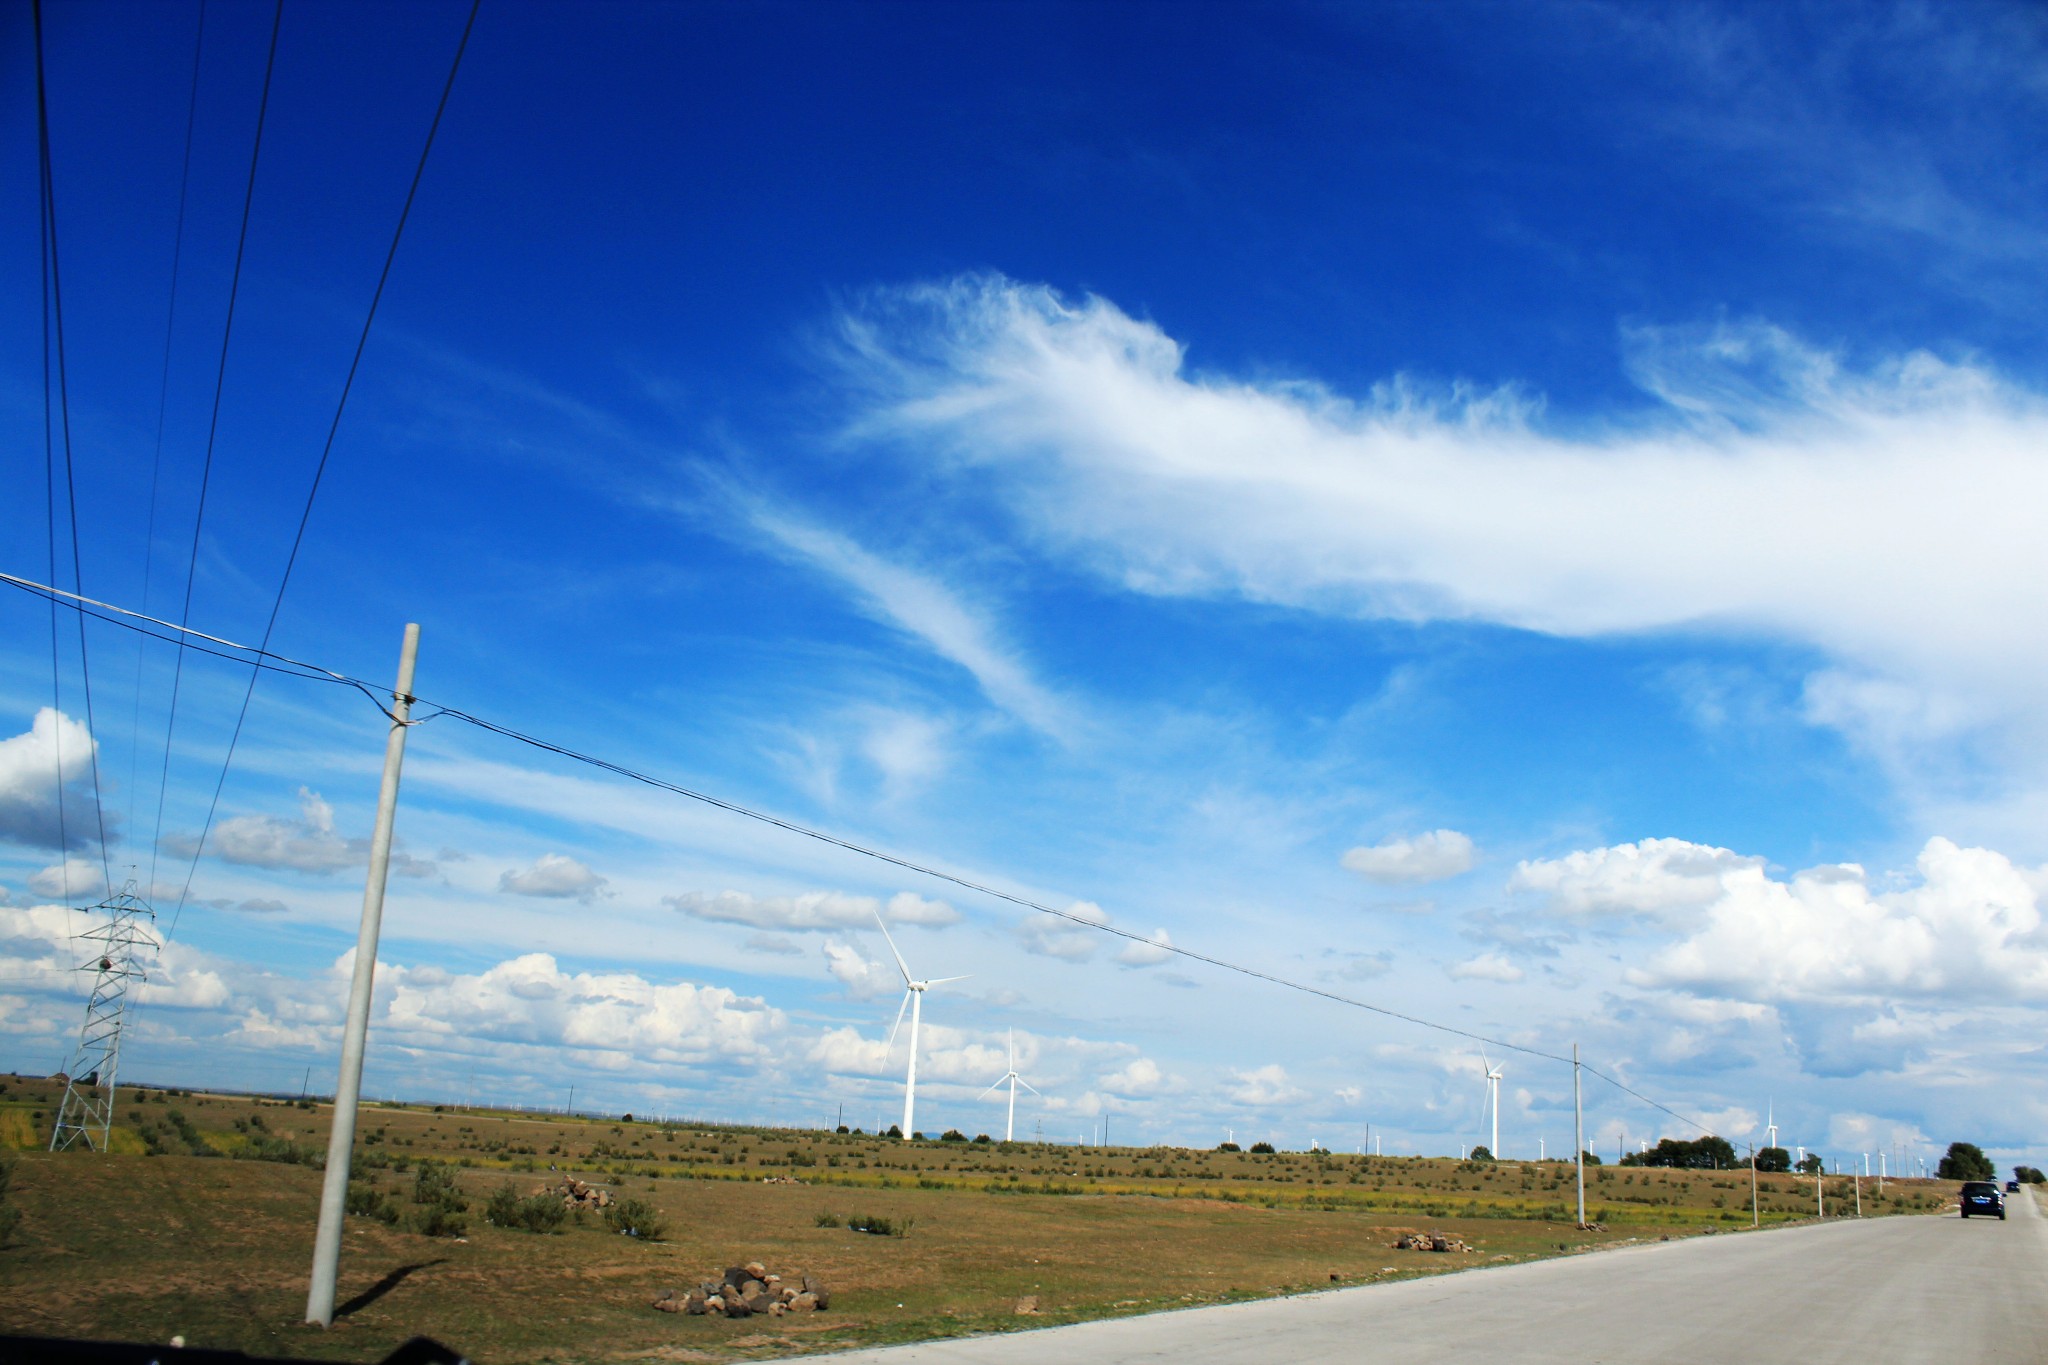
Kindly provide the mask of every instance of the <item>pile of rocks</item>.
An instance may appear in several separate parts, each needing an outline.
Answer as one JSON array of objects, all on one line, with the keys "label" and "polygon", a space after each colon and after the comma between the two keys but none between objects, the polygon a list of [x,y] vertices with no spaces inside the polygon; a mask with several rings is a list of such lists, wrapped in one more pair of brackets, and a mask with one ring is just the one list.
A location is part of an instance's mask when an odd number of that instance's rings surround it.
[{"label": "pile of rocks", "polygon": [[806,1313],[829,1309],[832,1295],[823,1282],[808,1274],[785,1277],[769,1272],[762,1263],[754,1262],[728,1268],[720,1280],[706,1281],[687,1291],[667,1290],[652,1303],[655,1309],[666,1312],[739,1318],[756,1315],[780,1316],[789,1313]]},{"label": "pile of rocks", "polygon": [[1394,1249],[1438,1252],[1443,1253],[1464,1253],[1474,1250],[1460,1239],[1439,1234],[1410,1233],[1393,1242]]},{"label": "pile of rocks", "polygon": [[557,1186],[543,1186],[533,1192],[536,1196],[552,1194],[559,1194],[563,1199],[565,1206],[573,1210],[580,1209],[595,1211],[609,1206],[614,1200],[609,1190],[591,1186],[571,1176],[565,1179]]}]

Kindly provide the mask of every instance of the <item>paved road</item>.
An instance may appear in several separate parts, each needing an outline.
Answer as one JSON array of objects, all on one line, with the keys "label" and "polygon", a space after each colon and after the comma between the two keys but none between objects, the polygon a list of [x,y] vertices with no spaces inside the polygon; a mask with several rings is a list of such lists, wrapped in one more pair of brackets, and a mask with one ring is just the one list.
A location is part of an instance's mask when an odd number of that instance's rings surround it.
[{"label": "paved road", "polygon": [[1155,1365],[1253,1365],[1412,1360],[1624,1365],[1709,1362],[1881,1365],[1891,1362],[2037,1362],[2048,1360],[2048,1220],[2022,1192],[2006,1221],[1944,1217],[1892,1217],[1698,1238],[1315,1295],[835,1356],[833,1365]]}]

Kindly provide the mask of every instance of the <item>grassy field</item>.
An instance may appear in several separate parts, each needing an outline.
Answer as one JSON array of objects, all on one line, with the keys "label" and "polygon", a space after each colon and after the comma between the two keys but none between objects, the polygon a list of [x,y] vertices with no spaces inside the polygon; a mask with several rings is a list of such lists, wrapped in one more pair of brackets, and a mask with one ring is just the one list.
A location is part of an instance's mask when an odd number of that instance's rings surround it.
[{"label": "grassy field", "polygon": [[[415,1332],[433,1335],[484,1362],[749,1359],[1030,1326],[1430,1274],[1652,1238],[1749,1229],[1749,1174],[1602,1168],[1589,1172],[1588,1207],[1600,1231],[1574,1227],[1572,1169],[1563,1163],[1465,1163],[1458,1160],[879,1140],[871,1136],[388,1106],[366,1107],[359,1129],[359,1197],[400,1214],[400,1222],[352,1216],[344,1245],[341,1315],[331,1332],[301,1325],[320,1175],[304,1158],[325,1151],[326,1108],[246,1097],[155,1092],[123,1105],[113,1154],[42,1153],[59,1091],[43,1079],[0,1080],[0,1147],[15,1148],[8,1206],[21,1216],[0,1257],[0,1331],[164,1340],[274,1354],[372,1360]],[[822,1277],[834,1290],[829,1313],[736,1320],[655,1313],[651,1299],[747,1260]],[[662,1241],[618,1235],[597,1215],[577,1213],[546,1235],[489,1224],[484,1204],[507,1183],[522,1197],[569,1174],[650,1206],[667,1224]],[[423,1209],[412,1201],[422,1163],[444,1162],[467,1206],[460,1236],[410,1231]],[[1951,1200],[1951,1184],[1893,1180],[1883,1196],[1863,1183],[1865,1215],[1929,1211]],[[1761,1203],[1767,1224],[1813,1216],[1813,1179],[1764,1176]],[[1407,1231],[1445,1232],[1473,1245],[1462,1255],[1392,1250]],[[1854,1192],[1849,1178],[1828,1180],[1829,1214],[1851,1210]],[[902,1236],[852,1232],[851,1220],[887,1220]]]}]

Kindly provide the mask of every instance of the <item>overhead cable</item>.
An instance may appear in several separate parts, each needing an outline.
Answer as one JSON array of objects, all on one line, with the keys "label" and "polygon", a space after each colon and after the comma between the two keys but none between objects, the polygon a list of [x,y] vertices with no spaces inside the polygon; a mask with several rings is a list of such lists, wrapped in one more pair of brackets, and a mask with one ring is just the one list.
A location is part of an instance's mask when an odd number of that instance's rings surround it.
[{"label": "overhead cable", "polygon": [[[46,485],[53,580],[55,576],[54,486],[51,477],[51,348],[54,323],[56,404],[61,427],[74,585],[82,593],[82,556],[79,532],[75,466],[68,403],[68,375],[64,334],[59,242],[47,96],[41,0],[32,4],[36,59],[36,89],[43,252],[43,361]],[[96,742],[88,746],[100,859],[105,883],[112,884]],[[82,691],[89,735],[97,736],[85,625],[82,616],[78,622]],[[60,842],[64,837],[61,808],[64,779],[61,751],[61,701],[55,737],[60,810]],[[68,892],[69,847],[60,847],[64,878]],[[53,618],[53,673],[59,668]]]},{"label": "overhead cable", "polygon": [[[257,651],[268,649],[295,564],[390,274],[472,31],[481,0],[473,0],[403,204],[344,381]],[[262,669],[252,669],[202,826],[165,936],[167,942],[175,932],[212,825]]]},{"label": "overhead cable", "polygon": [[1589,1074],[1646,1105],[1705,1133],[1710,1126],[1663,1104],[1590,1063],[1385,1007],[1252,967],[1185,948],[1065,910],[922,863],[549,741],[455,708],[416,697],[408,700],[432,708],[426,715],[403,721],[382,702],[385,691],[365,680],[263,648],[240,643],[0,571],[0,581],[29,593],[65,602],[107,623],[168,639],[149,627],[205,642],[188,648],[304,680],[347,686],[368,698],[394,724],[420,725],[444,716],[527,746],[801,836],[1161,952],[1434,1031],[1566,1065],[1579,1065]]},{"label": "overhead cable", "polygon": [[[276,0],[233,264],[195,515],[180,617],[180,624],[188,623],[218,431],[223,392],[257,176],[281,26],[283,0]],[[156,812],[151,841],[150,885],[155,884],[169,767],[181,686],[184,649],[181,637],[174,668]]]},{"label": "overhead cable", "polygon": [[[189,87],[187,116],[162,357],[147,527],[144,539],[145,559],[139,605],[148,608],[152,578],[169,382],[188,199],[207,8],[206,0],[200,0]],[[134,829],[135,801],[139,791],[140,723],[146,645],[138,639],[131,725],[128,826]]]}]

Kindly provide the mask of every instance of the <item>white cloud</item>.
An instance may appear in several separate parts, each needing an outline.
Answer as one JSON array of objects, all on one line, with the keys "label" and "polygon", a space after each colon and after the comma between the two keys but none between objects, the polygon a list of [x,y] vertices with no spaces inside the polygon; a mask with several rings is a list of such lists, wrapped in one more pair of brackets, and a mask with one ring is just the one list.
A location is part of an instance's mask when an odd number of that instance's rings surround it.
[{"label": "white cloud", "polygon": [[1347,1085],[1336,1089],[1333,1093],[1339,1100],[1348,1105],[1356,1105],[1362,1101],[1364,1094],[1362,1088],[1354,1085]]},{"label": "white cloud", "polygon": [[750,951],[790,956],[801,956],[804,950],[796,941],[780,935],[761,932],[757,932],[746,939],[743,946]]},{"label": "white cloud", "polygon": [[1117,954],[1116,959],[1120,964],[1131,967],[1152,967],[1168,961],[1175,955],[1170,951],[1171,941],[1167,930],[1160,928],[1153,932],[1148,943],[1130,943]]},{"label": "white cloud", "polygon": [[[2048,614],[2048,545],[2034,511],[2048,501],[2048,402],[1976,365],[1913,352],[1856,369],[1763,323],[1630,333],[1631,370],[1658,407],[1623,423],[1541,424],[1538,405],[1509,391],[1429,393],[1399,376],[1354,400],[1310,382],[1254,381],[1190,372],[1178,341],[1100,297],[1074,301],[996,276],[886,293],[843,321],[848,371],[870,396],[860,429],[899,442],[960,487],[998,496],[1040,545],[1141,593],[1238,597],[1343,615],[1489,622],[1572,637],[1688,627],[1792,640],[1823,651],[1852,674],[1899,684],[1923,698],[1907,710],[2048,727],[2036,680],[2048,666],[2048,634],[2026,626]],[[1827,703],[1838,720],[1873,703],[1837,692]]]},{"label": "white cloud", "polygon": [[[1091,960],[1105,937],[1069,921],[1033,912],[1017,924],[1016,932],[1027,952],[1074,962]],[[1093,902],[1077,901],[1066,907],[1066,913],[1092,923],[1107,924],[1110,916]]]},{"label": "white cloud", "polygon": [[1378,884],[1399,884],[1439,881],[1468,872],[1474,861],[1474,845],[1469,837],[1455,830],[1441,829],[1411,837],[1391,837],[1374,846],[1353,848],[1343,855],[1343,866]]},{"label": "white cloud", "polygon": [[1308,1093],[1293,1082],[1281,1064],[1274,1063],[1249,1071],[1232,1070],[1233,1083],[1227,1089],[1228,1097],[1237,1104],[1256,1107],[1296,1104],[1308,1098]]},{"label": "white cloud", "polygon": [[732,889],[716,893],[688,892],[663,898],[666,905],[697,918],[783,932],[796,932],[856,928],[873,924],[877,914],[893,923],[940,928],[960,921],[960,913],[944,901],[930,900],[905,891],[886,900],[831,891],[814,891],[791,896],[760,897]]},{"label": "white cloud", "polygon": [[607,879],[572,857],[554,853],[542,854],[529,868],[506,871],[500,875],[499,888],[504,891],[530,897],[590,900],[606,892]]},{"label": "white cloud", "polygon": [[1480,980],[1506,984],[1516,983],[1524,979],[1525,972],[1499,954],[1490,952],[1480,954],[1456,964],[1448,969],[1448,974],[1456,980]]},{"label": "white cloud", "polygon": [[[267,815],[243,815],[220,822],[212,832],[205,849],[220,860],[238,865],[323,875],[367,863],[371,841],[366,838],[343,838],[336,830],[333,808],[320,794],[304,786],[299,788],[300,816],[296,819]],[[436,864],[394,849],[390,858],[390,871],[402,876],[429,877],[439,874]],[[193,836],[166,838],[164,848],[175,856],[191,857],[198,843]]]},{"label": "white cloud", "polygon": [[1158,1065],[1149,1058],[1139,1057],[1114,1071],[1100,1076],[1098,1082],[1101,1089],[1116,1095],[1127,1096],[1149,1095],[1158,1092],[1165,1083],[1165,1077]]},{"label": "white cloud", "polygon": [[829,974],[840,982],[853,997],[864,999],[890,993],[903,988],[902,976],[890,965],[869,960],[856,947],[836,941],[826,941],[822,948]]},{"label": "white cloud", "polygon": [[[50,850],[66,841],[74,848],[85,844],[97,833],[89,781],[96,743],[85,725],[47,706],[35,712],[29,731],[0,740],[0,840]],[[61,823],[58,798],[59,780],[67,790]]]},{"label": "white cloud", "polygon": [[1613,915],[1660,919],[1695,911],[1719,897],[1730,873],[1761,870],[1763,859],[1739,855],[1729,850],[1670,838],[1657,838],[1573,853],[1559,859],[1521,861],[1507,884],[1510,890],[1543,894],[1553,910],[1575,917]]},{"label": "white cloud", "polygon": [[[379,964],[379,994],[388,1000],[376,1027],[398,1046],[446,1046],[455,1039],[565,1048],[596,1055],[600,1066],[619,1066],[635,1061],[670,1064],[731,1063],[763,1060],[786,1021],[781,1012],[760,999],[742,996],[726,988],[681,982],[658,983],[631,972],[568,972],[549,954],[531,952],[472,975],[432,968]],[[354,958],[352,949],[337,963],[336,976],[343,976]]]},{"label": "white cloud", "polygon": [[1070,738],[1074,727],[1067,705],[1035,679],[1016,653],[999,642],[996,631],[983,614],[935,576],[903,567],[869,551],[847,537],[755,500],[742,500],[753,524],[787,552],[847,584],[870,614],[914,637],[971,674],[988,700],[1028,724],[1056,738]]},{"label": "white cloud", "polygon": [[2039,904],[2041,873],[2028,874],[1994,851],[1962,848],[1939,836],[1927,842],[1917,860],[1920,884],[1894,892],[1874,892],[1861,867],[1814,867],[1780,882],[1753,861],[1722,871],[1718,895],[1700,911],[1697,932],[1659,953],[1634,979],[1642,983],[1772,1001],[1889,1001],[1901,996],[2048,1004],[2048,941]]},{"label": "white cloud", "polygon": [[99,863],[76,857],[68,857],[59,863],[40,869],[27,878],[28,888],[34,895],[72,900],[99,897],[106,889],[103,871]]}]

